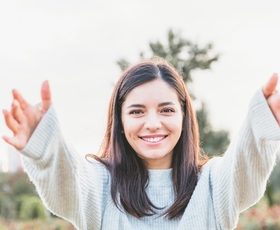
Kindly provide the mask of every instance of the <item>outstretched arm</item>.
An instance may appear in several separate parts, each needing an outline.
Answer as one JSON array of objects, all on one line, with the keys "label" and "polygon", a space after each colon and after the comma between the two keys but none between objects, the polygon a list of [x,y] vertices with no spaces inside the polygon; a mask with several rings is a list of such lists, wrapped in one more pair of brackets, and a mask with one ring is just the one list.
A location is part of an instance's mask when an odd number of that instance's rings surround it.
[{"label": "outstretched arm", "polygon": [[104,166],[97,162],[89,163],[76,152],[74,148],[66,143],[62,135],[54,108],[51,104],[51,96],[49,84],[46,80],[42,85],[41,92],[41,103],[37,106],[32,106],[22,97],[18,91],[14,90],[12,91],[14,99],[10,111],[3,110],[7,126],[13,133],[12,137],[3,136],[3,139],[21,152],[24,169],[27,173],[30,179],[35,185],[38,192],[42,200],[47,208],[57,215],[72,222],[78,229],[100,229],[103,210],[106,205],[105,198],[109,194],[108,179],[108,173]]},{"label": "outstretched arm", "polygon": [[256,93],[251,101],[248,114],[244,124],[237,137],[231,143],[227,151],[223,157],[213,159],[211,169],[211,182],[213,190],[213,199],[216,216],[218,221],[223,229],[232,229],[236,227],[239,213],[243,211],[258,201],[263,196],[268,178],[275,164],[276,154],[280,146],[280,97],[276,89],[278,77],[275,73],[269,80],[263,88]]},{"label": "outstretched arm", "polygon": [[3,136],[3,138],[5,141],[19,150],[23,149],[26,145],[32,134],[40,121],[49,108],[51,104],[51,96],[50,89],[48,81],[44,81],[42,85],[41,90],[41,102],[40,106],[33,106],[28,103],[17,90],[13,90],[12,92],[14,100],[13,100],[10,111],[4,110],[3,111],[4,116],[7,127],[13,132],[13,137]]}]

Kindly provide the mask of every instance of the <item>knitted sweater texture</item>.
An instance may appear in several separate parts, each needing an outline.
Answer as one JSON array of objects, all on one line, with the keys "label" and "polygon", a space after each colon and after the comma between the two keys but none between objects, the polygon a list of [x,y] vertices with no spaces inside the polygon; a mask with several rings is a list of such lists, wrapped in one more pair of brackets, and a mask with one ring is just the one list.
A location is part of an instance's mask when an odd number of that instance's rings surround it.
[{"label": "knitted sweater texture", "polygon": [[171,176],[172,169],[162,170],[149,170],[149,183],[146,191],[150,199],[157,207],[165,207],[155,215],[138,219],[128,214],[123,210],[118,210],[111,199],[110,188],[110,175],[106,168],[100,163],[96,161],[89,162],[82,157],[69,145],[64,140],[52,105],[40,122],[26,146],[21,150],[24,168],[35,185],[43,202],[47,208],[57,215],[71,222],[78,230],[187,230],[234,229],[238,222],[239,213],[256,203],[262,196],[265,190],[266,183],[275,163],[276,156],[280,143],[280,131],[279,126],[269,108],[261,90],[259,90],[251,101],[248,114],[243,126],[238,135],[231,143],[223,157],[216,157],[208,161],[203,167],[199,177],[198,182],[190,201],[181,218],[174,220],[170,220],[160,215],[174,202],[174,194]]}]

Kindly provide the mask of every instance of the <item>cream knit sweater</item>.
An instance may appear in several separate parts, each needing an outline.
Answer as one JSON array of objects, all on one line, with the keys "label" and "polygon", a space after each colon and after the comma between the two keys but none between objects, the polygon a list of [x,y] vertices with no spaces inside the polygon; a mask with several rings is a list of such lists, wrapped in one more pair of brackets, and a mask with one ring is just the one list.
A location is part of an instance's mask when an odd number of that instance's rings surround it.
[{"label": "cream knit sweater", "polygon": [[255,203],[261,198],[264,192],[267,180],[273,168],[280,143],[280,129],[274,117],[269,108],[261,90],[259,90],[252,99],[249,109],[249,113],[239,134],[232,142],[223,157],[217,157],[212,159],[204,166],[193,195],[182,217],[171,221],[159,215],[173,203],[174,195],[171,177],[171,169],[163,170],[150,170],[149,184],[146,191],[152,202],[158,207],[167,207],[154,216],[138,219],[116,208],[112,201],[110,193],[110,175],[103,165],[95,161],[90,163],[82,157],[70,146],[66,144],[60,130],[53,106],[51,106],[37,127],[25,148],[21,151],[25,170],[36,186],[40,196],[47,208],[57,215],[73,223],[78,230],[150,230],[196,230],[219,229],[234,229],[237,225],[239,213]]}]

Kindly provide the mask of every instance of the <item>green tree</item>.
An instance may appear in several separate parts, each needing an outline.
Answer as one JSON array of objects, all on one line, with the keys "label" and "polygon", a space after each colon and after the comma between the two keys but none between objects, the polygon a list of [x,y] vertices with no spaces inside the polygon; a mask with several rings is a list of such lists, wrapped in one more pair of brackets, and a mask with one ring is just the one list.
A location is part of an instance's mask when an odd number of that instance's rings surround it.
[{"label": "green tree", "polygon": [[[158,56],[170,62],[182,76],[187,85],[193,83],[192,74],[195,70],[203,70],[210,69],[212,63],[218,61],[219,54],[210,54],[213,48],[213,44],[208,44],[202,47],[195,43],[183,38],[180,33],[174,33],[171,29],[168,31],[167,44],[165,45],[159,41],[149,43],[149,47],[151,52],[151,56]],[[198,120],[201,144],[201,146],[205,153],[209,155],[220,155],[225,151],[229,143],[229,133],[224,130],[215,131],[212,126],[209,120],[208,111],[205,103],[201,102],[201,108],[196,111]],[[121,69],[123,71],[129,67],[130,63],[124,59],[120,59],[117,63]],[[143,53],[140,53],[140,60],[147,59]],[[196,99],[191,91],[190,93],[194,101]]]}]

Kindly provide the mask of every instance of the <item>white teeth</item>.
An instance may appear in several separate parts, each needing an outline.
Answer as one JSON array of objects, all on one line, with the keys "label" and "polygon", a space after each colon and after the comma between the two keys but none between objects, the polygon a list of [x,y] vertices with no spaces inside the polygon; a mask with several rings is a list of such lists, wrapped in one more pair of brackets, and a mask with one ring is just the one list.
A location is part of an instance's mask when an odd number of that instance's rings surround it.
[{"label": "white teeth", "polygon": [[144,140],[148,142],[157,142],[165,138],[163,137],[157,137],[153,138],[141,138]]}]

